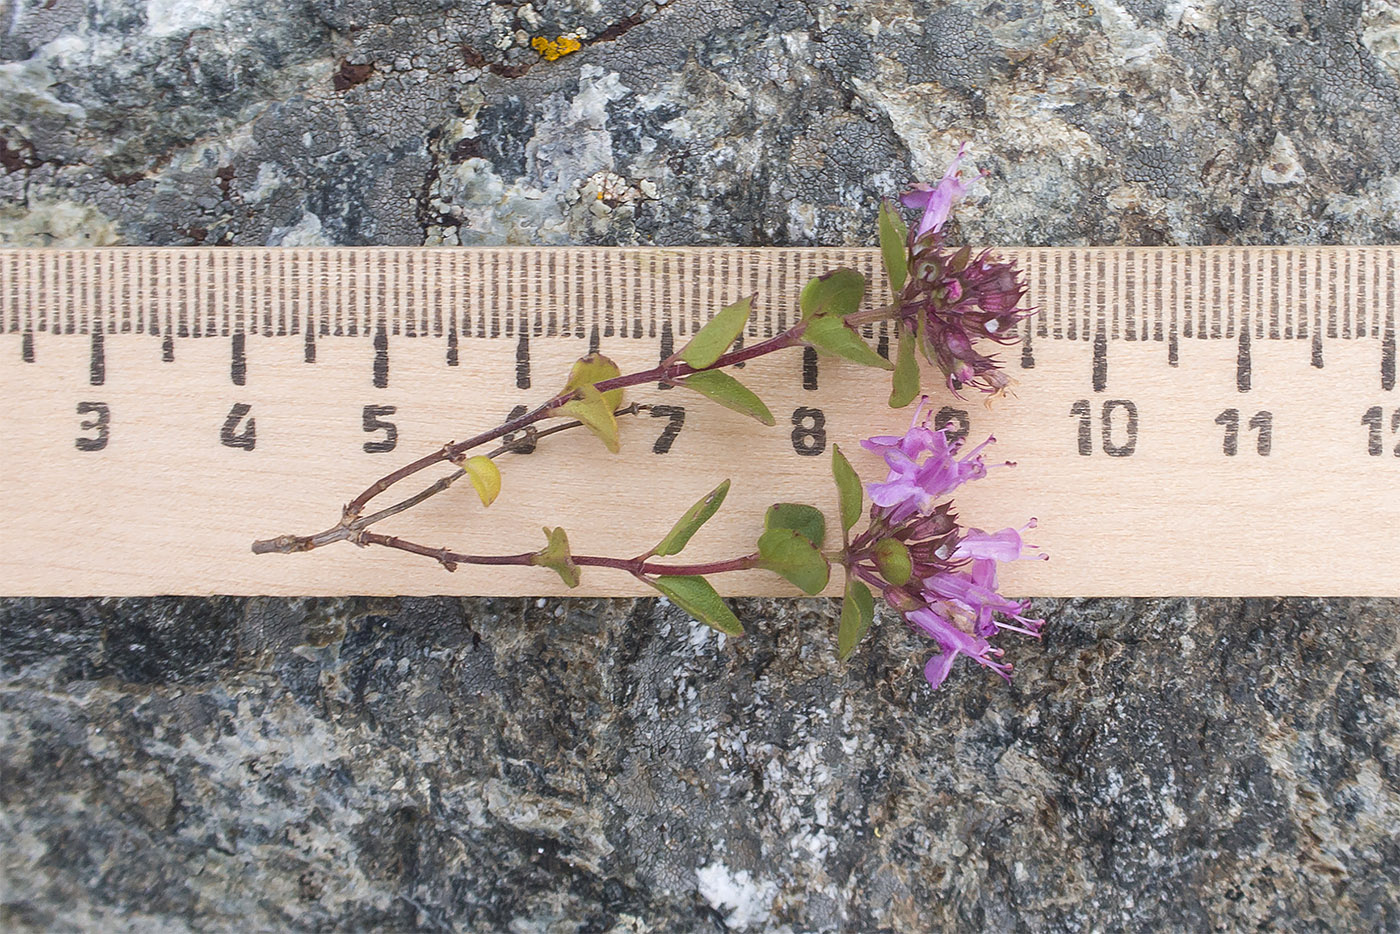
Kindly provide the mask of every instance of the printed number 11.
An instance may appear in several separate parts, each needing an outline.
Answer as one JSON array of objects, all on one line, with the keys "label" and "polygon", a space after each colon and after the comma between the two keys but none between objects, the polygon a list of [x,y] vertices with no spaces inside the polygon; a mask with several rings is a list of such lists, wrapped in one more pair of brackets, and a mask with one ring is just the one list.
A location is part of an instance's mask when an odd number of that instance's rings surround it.
[{"label": "printed number 11", "polygon": [[[1240,424],[1240,411],[1235,408],[1228,408],[1215,418],[1215,424],[1224,426],[1223,453],[1227,456],[1235,456],[1238,451],[1238,440]],[[1258,432],[1256,449],[1259,456],[1267,456],[1271,453],[1272,441],[1272,413],[1268,411],[1260,411],[1250,418],[1247,427]]]}]

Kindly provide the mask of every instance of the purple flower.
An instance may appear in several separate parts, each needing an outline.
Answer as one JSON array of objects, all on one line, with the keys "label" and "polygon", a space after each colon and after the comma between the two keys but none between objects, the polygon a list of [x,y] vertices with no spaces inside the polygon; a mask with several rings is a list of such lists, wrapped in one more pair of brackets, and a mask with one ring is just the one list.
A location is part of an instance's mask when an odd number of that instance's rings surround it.
[{"label": "purple flower", "polygon": [[1005,344],[1016,341],[1016,325],[1031,312],[1016,310],[1027,291],[1014,264],[996,261],[987,250],[974,257],[969,247],[951,251],[944,246],[942,230],[953,204],[964,195],[966,188],[957,176],[967,148],[963,143],[943,179],[935,186],[916,184],[901,197],[904,205],[925,211],[918,225],[910,232],[907,247],[908,275],[898,300],[901,329],[914,335],[925,358],[939,366],[955,394],[965,385],[997,395],[1012,385],[994,357],[976,350],[979,340]]},{"label": "purple flower", "polygon": [[[961,439],[950,439],[946,428],[931,430],[923,413],[928,397],[924,397],[906,434],[871,438],[862,445],[883,457],[890,471],[883,482],[866,485],[873,502],[869,527],[849,544],[844,560],[849,571],[875,588],[914,628],[935,640],[941,650],[926,665],[925,676],[934,688],[944,682],[958,655],[965,655],[1010,680],[1012,664],[1000,661],[1004,651],[990,640],[1007,630],[1037,638],[1045,621],[1025,616],[1029,604],[1004,597],[997,590],[998,563],[1036,556],[1020,534],[1036,525],[1033,519],[1020,529],[1008,528],[993,532],[961,527],[950,502],[937,502],[964,482],[984,477],[988,469],[981,452],[994,440],[989,439],[960,458]],[[889,580],[879,558],[879,544],[889,538],[899,542],[909,554],[908,579]]]},{"label": "purple flower", "polygon": [[955,202],[964,196],[967,187],[958,179],[960,164],[966,153],[967,143],[963,142],[942,179],[936,186],[930,186],[925,183],[915,183],[900,199],[906,207],[924,210],[919,224],[911,236],[916,242],[927,234],[940,232]]},{"label": "purple flower", "polygon": [[881,436],[862,441],[863,447],[882,456],[890,470],[886,481],[866,486],[873,503],[889,510],[889,522],[900,523],[916,513],[928,513],[937,499],[946,495],[964,482],[986,476],[986,467],[980,456],[981,451],[995,439],[990,438],[961,459],[954,458],[961,442],[949,440],[945,430],[932,430],[919,420],[927,401],[926,396],[916,410],[910,427],[904,436]]}]

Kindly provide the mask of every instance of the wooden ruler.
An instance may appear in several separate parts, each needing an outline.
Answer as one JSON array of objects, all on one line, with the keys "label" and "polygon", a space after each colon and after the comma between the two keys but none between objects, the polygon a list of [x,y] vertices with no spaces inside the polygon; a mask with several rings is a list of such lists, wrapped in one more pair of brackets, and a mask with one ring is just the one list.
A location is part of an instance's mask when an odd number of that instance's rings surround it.
[{"label": "wooden ruler", "polygon": [[[744,340],[753,342],[788,326],[803,281],[837,264],[856,267],[872,282],[872,302],[886,300],[877,252],[864,249],[120,249],[82,251],[0,250],[0,389],[4,389],[1,592],[20,595],[448,593],[540,595],[563,592],[557,576],[540,569],[461,568],[455,574],[407,555],[340,545],[297,556],[251,554],[253,539],[326,529],[347,499],[394,466],[486,428],[557,390],[576,357],[600,349],[628,371],[653,366],[727,302],[755,293],[758,307]],[[1040,519],[1031,537],[1052,559],[1013,565],[1004,576],[1010,593],[1047,595],[1400,594],[1400,394],[1395,392],[1398,247],[1319,248],[1021,249],[1001,251],[1025,269],[1036,314],[1004,355],[1019,395],[991,409],[953,397],[928,373],[934,411],[976,440],[996,434],[995,455],[1019,462],[958,494],[963,521],[989,529]],[[646,387],[629,394],[652,408],[623,422],[621,456],[576,431],[544,440],[533,453],[503,455],[504,493],[485,510],[465,484],[384,525],[381,531],[460,550],[518,552],[543,546],[542,525],[567,527],[576,552],[633,555],[653,543],[690,504],[724,477],[734,478],[729,500],[684,555],[701,561],[750,550],[768,503],[797,499],[835,510],[828,458],[838,441],[867,480],[882,478],[881,463],[858,448],[860,437],[903,430],[911,412],[888,410],[886,375],[795,349],[753,362],[737,374],[769,403],[780,424],[768,429],[683,390]],[[791,594],[786,582],[758,572],[716,579],[731,594]],[[577,594],[642,593],[627,575],[590,568]],[[887,352],[890,333],[876,326],[868,339]]]}]

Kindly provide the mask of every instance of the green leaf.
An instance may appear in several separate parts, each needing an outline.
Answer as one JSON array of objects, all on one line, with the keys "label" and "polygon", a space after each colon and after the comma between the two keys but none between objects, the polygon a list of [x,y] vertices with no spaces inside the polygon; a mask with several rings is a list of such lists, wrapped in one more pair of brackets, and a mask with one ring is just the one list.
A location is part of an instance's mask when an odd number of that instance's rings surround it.
[{"label": "green leaf", "polygon": [[858,308],[863,297],[866,283],[863,275],[855,270],[843,267],[812,279],[804,286],[800,298],[801,315],[803,320],[823,316],[841,317],[854,313]]},{"label": "green leaf", "polygon": [[874,612],[874,603],[871,591],[864,583],[854,579],[848,579],[845,590],[837,639],[838,657],[843,661],[848,658],[868,630],[873,620]]},{"label": "green leaf", "polygon": [[617,424],[614,412],[615,406],[606,397],[612,393],[605,394],[600,393],[593,384],[585,384],[576,388],[579,397],[552,411],[569,415],[579,420],[591,432],[601,439],[610,452],[617,453],[620,449]]},{"label": "green leaf", "polygon": [[726,480],[694,504],[681,518],[662,541],[651,550],[651,554],[661,556],[673,555],[681,552],[695,533],[717,512],[725,498],[730,487],[730,480]]},{"label": "green leaf", "polygon": [[752,297],[725,307],[692,337],[676,356],[694,368],[702,370],[712,366],[726,351],[743,331],[751,312]]},{"label": "green leaf", "polygon": [[825,532],[825,519],[821,511],[807,504],[779,503],[770,506],[765,515],[764,526],[766,530],[777,529],[790,529],[796,531],[805,538],[814,546],[820,548],[823,544]]},{"label": "green leaf", "polygon": [[858,476],[837,444],[833,446],[832,471],[838,491],[840,513],[843,531],[848,532],[860,518],[864,508],[863,489]]},{"label": "green leaf", "polygon": [[912,573],[912,564],[908,548],[897,539],[887,538],[878,542],[874,549],[876,563],[885,579],[896,586],[902,586],[908,582]]},{"label": "green leaf", "polygon": [[[578,389],[601,381],[615,378],[620,375],[620,369],[612,360],[598,353],[592,353],[576,361],[573,366],[565,388],[569,390]],[[602,394],[611,410],[615,411],[622,403],[623,389],[614,389]]]},{"label": "green leaf", "polygon": [[920,392],[920,372],[916,355],[915,340],[912,334],[905,331],[899,335],[891,395],[889,401],[890,407],[899,408],[907,406]]},{"label": "green leaf", "polygon": [[554,528],[545,527],[543,530],[548,540],[546,547],[532,556],[531,565],[551,568],[557,572],[569,588],[577,587],[580,581],[579,567],[574,563],[566,533],[562,527]]},{"label": "green leaf", "polygon": [[830,569],[828,561],[806,537],[791,528],[772,528],[763,533],[758,540],[759,566],[780,575],[810,595],[818,594],[824,589],[829,579]]},{"label": "green leaf", "polygon": [[874,351],[858,334],[838,317],[823,317],[812,320],[806,328],[803,337],[806,342],[819,349],[854,361],[861,364],[889,370],[894,369],[894,365]]},{"label": "green leaf", "polygon": [[907,278],[907,245],[908,228],[892,203],[886,200],[881,203],[878,220],[880,246],[888,279],[893,293],[897,298]]},{"label": "green leaf", "polygon": [[708,370],[693,374],[683,379],[677,380],[675,384],[698,392],[721,405],[754,418],[768,426],[775,425],[775,419],[761,399],[731,375],[719,370]]},{"label": "green leaf", "polygon": [[662,576],[654,579],[647,579],[649,583],[679,607],[698,620],[727,635],[742,636],[744,631],[740,622],[714,589],[702,576]]},{"label": "green leaf", "polygon": [[498,496],[502,485],[500,469],[490,458],[478,455],[468,458],[462,463],[462,467],[480,498],[484,506],[490,506]]}]

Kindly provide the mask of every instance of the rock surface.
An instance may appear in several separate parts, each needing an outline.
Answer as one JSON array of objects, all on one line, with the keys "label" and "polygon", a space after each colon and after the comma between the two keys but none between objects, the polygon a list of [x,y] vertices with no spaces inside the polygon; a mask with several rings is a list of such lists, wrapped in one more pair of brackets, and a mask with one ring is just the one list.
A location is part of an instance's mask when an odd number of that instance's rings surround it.
[{"label": "rock surface", "polygon": [[[656,601],[10,600],[0,604],[3,924],[14,930],[331,929],[628,932],[683,930],[1400,930],[1400,600],[1042,601],[1049,634],[1043,645],[1014,645],[1015,686],[966,670],[933,695],[918,676],[927,648],[890,620],[849,668],[831,661],[832,606],[822,601],[739,601],[753,635],[731,645]],[[223,0],[14,0],[0,34],[0,244],[851,244],[872,239],[871,203],[913,178],[937,174],[962,138],[989,177],[960,213],[956,236],[977,243],[1395,242],[1400,239],[1400,8],[1387,2],[842,3],[711,0],[479,3]],[[582,48],[552,59],[530,43],[570,35]]]}]

